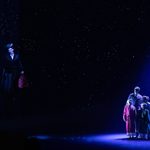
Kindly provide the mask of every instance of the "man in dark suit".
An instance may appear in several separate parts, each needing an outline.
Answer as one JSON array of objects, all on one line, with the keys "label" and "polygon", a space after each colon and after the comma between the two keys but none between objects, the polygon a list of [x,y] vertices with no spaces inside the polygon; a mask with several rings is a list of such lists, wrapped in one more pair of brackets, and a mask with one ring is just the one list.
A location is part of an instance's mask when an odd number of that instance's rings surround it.
[{"label": "man in dark suit", "polygon": [[142,108],[140,107],[142,102],[143,102],[143,98],[141,94],[140,93],[140,87],[136,86],[134,89],[134,92],[130,94],[129,93],[128,99],[131,99],[131,101],[133,105],[134,106],[135,106],[137,114],[136,117],[135,122],[135,126],[136,132],[135,130],[136,134],[136,138],[138,138],[139,134],[139,123],[140,125],[139,116],[139,110]]}]

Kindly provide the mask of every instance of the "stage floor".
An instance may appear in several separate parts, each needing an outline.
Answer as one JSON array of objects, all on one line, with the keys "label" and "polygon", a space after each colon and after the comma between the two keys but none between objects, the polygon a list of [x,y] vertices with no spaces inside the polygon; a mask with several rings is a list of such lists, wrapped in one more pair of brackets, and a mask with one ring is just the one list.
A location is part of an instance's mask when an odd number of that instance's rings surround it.
[{"label": "stage floor", "polygon": [[45,134],[41,135],[36,135],[29,137],[35,139],[39,141],[41,149],[44,150],[49,150],[47,149],[56,150],[98,150],[102,149],[115,150],[135,149],[146,150],[150,149],[150,141],[148,140],[142,140],[128,139],[128,137],[124,134],[108,134],[90,135],[84,135],[66,136],[43,135]]},{"label": "stage floor", "polygon": [[[64,128],[64,132],[57,130],[60,125],[60,124],[54,126],[52,123],[51,118],[42,116],[27,116],[27,117],[12,119],[1,119],[0,122],[0,143],[16,143],[17,146],[18,140],[21,143],[20,146],[27,145],[27,147],[34,147],[35,150],[37,149],[42,150],[99,150],[103,149],[112,150],[128,150],[126,149],[146,150],[150,149],[150,140],[142,140],[138,139],[138,140],[128,138],[125,133],[121,133],[107,134],[96,133],[92,134],[85,134],[86,132],[80,134],[80,132],[75,132],[71,134],[67,133],[67,128],[68,127],[62,126],[62,130]],[[13,141],[15,142],[10,142]]]}]

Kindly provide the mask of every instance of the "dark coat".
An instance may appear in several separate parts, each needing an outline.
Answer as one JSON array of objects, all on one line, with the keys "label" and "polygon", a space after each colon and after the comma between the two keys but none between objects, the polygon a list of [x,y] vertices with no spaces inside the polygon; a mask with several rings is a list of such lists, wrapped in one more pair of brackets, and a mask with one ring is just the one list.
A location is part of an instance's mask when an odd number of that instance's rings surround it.
[{"label": "dark coat", "polygon": [[1,85],[1,89],[4,93],[5,92],[9,93],[14,91],[17,86],[17,81],[20,75],[20,73],[23,69],[19,54],[15,54],[13,60],[9,54],[7,54],[3,57],[2,62],[1,66],[2,65]]},{"label": "dark coat", "polygon": [[138,111],[139,115],[138,114],[139,118],[139,132],[142,133],[148,133],[148,129],[149,119],[149,110],[145,109],[146,110],[143,110],[142,109]]}]

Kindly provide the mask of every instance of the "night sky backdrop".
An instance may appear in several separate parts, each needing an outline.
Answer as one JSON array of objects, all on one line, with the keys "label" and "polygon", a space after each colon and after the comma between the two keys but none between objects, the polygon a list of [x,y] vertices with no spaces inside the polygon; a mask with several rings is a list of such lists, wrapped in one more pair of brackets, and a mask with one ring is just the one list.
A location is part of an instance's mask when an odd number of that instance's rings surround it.
[{"label": "night sky backdrop", "polygon": [[[21,1],[17,0],[13,1],[5,0],[0,10],[0,32],[2,41],[6,41],[11,39],[16,42],[16,46],[20,51],[22,57],[26,72],[31,83],[30,107],[33,108],[31,112],[35,112],[41,114],[47,114],[54,118],[64,113],[64,121],[76,120],[77,123],[81,121],[85,122],[90,125],[87,128],[94,127],[100,130],[119,130],[118,127],[120,124],[120,130],[124,131],[124,124],[122,120],[122,114],[123,108],[129,93],[133,91],[134,86],[138,85],[141,86],[141,94],[149,95],[150,93],[149,78],[148,70],[145,66],[150,63],[150,3],[148,0],[132,1],[109,0],[89,1],[74,0],[56,1],[43,0]],[[111,128],[109,125],[115,123]]]}]

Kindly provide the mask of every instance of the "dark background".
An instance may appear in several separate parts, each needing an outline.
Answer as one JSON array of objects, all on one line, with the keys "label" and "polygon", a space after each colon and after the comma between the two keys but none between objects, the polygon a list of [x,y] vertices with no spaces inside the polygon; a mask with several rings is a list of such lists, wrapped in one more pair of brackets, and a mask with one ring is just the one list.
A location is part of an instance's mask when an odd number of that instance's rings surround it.
[{"label": "dark background", "polygon": [[49,123],[50,131],[87,131],[96,132],[111,131],[115,132],[120,131],[125,132],[125,125],[122,119],[122,114],[123,108],[129,93],[133,91],[134,86],[139,85],[141,88],[141,93],[148,95],[150,91],[149,82],[149,74],[144,71],[148,69],[144,66],[149,63],[150,55],[150,23],[149,19],[150,9],[150,4],[149,0],[133,1],[107,0],[91,1],[90,2],[78,0],[52,1],[46,0],[32,1],[18,0],[10,1],[1,1],[1,24],[0,28],[2,45],[7,41],[11,40],[16,43],[16,47],[20,52],[25,69],[26,74],[31,84],[30,89],[30,96],[27,98],[28,102],[27,110],[30,110],[30,115],[39,115],[48,116],[50,120]]}]

